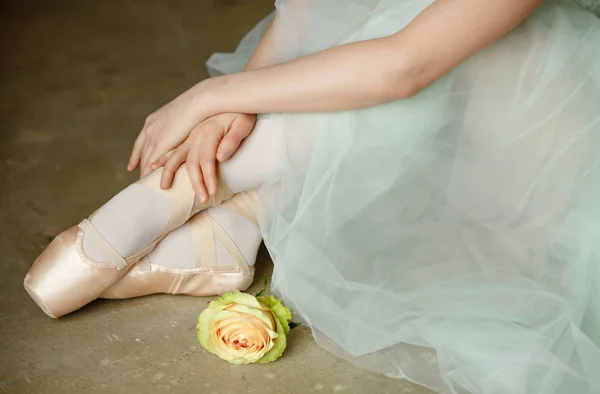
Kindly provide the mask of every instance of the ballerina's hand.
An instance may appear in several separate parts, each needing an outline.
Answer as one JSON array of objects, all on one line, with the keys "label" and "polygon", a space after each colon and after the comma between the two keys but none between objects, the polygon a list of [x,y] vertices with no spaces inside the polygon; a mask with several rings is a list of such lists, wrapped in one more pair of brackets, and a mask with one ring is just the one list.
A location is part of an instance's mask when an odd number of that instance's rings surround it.
[{"label": "ballerina's hand", "polygon": [[212,115],[205,104],[207,90],[204,83],[199,83],[159,109],[147,117],[143,127],[134,144],[128,165],[128,170],[132,171],[140,164],[142,174],[149,173],[150,165],[158,159],[184,142],[193,127]]},{"label": "ballerina's hand", "polygon": [[207,200],[209,195],[215,195],[217,190],[218,180],[217,181],[216,161],[223,162],[229,159],[237,149],[242,141],[252,132],[256,119],[256,115],[233,113],[224,113],[210,118],[194,127],[186,140],[172,152],[163,156],[149,167],[154,170],[164,165],[161,178],[161,188],[166,189],[171,186],[175,171],[186,161],[187,172],[195,192],[204,204]]}]

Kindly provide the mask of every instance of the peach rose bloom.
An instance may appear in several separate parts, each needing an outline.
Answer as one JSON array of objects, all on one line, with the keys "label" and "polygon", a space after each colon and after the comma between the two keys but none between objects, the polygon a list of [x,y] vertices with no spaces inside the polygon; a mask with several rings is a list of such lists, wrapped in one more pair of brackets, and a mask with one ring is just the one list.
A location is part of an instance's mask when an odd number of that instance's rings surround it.
[{"label": "peach rose bloom", "polygon": [[[198,321],[197,331],[200,342],[208,351],[233,364],[264,363],[273,361],[281,355],[286,345],[285,335],[289,329],[287,321],[291,318],[291,312],[272,296],[267,298],[257,297],[242,293],[227,293],[210,303],[209,307],[202,312]],[[279,321],[284,319],[284,324]]]}]

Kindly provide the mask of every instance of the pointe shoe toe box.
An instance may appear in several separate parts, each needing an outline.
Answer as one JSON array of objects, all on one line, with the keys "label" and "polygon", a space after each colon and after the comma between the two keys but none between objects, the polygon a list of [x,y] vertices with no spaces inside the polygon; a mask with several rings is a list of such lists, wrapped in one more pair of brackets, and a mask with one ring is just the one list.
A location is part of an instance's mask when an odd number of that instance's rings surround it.
[{"label": "pointe shoe toe box", "polygon": [[97,298],[100,293],[124,274],[113,266],[95,263],[87,258],[80,249],[81,245],[80,239],[82,235],[79,226],[73,226],[56,237],[39,257],[35,261],[24,280],[24,287],[41,309],[50,317],[57,318],[75,310]]}]

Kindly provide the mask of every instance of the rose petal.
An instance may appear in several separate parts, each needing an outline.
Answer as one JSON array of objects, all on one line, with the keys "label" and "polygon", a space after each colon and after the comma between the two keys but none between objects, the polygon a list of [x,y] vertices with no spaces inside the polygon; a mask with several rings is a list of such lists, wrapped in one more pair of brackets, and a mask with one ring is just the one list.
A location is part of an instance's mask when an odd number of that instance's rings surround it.
[{"label": "rose petal", "polygon": [[253,308],[243,305],[233,304],[226,307],[225,310],[232,312],[242,313],[254,316],[262,320],[271,330],[276,328],[273,314],[270,310],[266,310]]},{"label": "rose petal", "polygon": [[215,332],[214,324],[217,311],[209,309],[205,309],[200,315],[198,320],[197,329],[197,335],[200,342],[210,353],[215,353],[215,349],[213,345],[214,341],[212,337]]},{"label": "rose petal", "polygon": [[290,310],[282,304],[281,300],[276,298],[272,294],[268,297],[257,297],[258,302],[263,305],[269,308],[282,327],[284,334],[287,334],[290,330],[288,322],[291,320],[292,316]]},{"label": "rose petal", "polygon": [[[239,330],[243,334],[247,336],[254,336],[262,338],[266,342],[272,338],[271,333],[273,332],[264,326],[261,321],[250,317],[241,317],[239,318],[232,318],[219,321],[215,328],[216,331],[221,332],[221,337],[228,335],[229,337],[233,334],[232,330]],[[235,331],[236,336],[240,334]]]},{"label": "rose petal", "polygon": [[[220,340],[219,347],[232,357],[243,357],[254,362],[261,358],[263,355],[273,347],[271,336],[272,331],[267,328],[262,321],[247,315],[243,315],[222,320],[216,323],[215,329]],[[240,341],[246,344],[244,346],[239,346]]]},{"label": "rose petal", "polygon": [[224,294],[219,298],[229,304],[237,304],[244,305],[258,309],[262,309],[260,304],[255,297],[249,294],[238,292],[229,292]]},{"label": "rose petal", "polygon": [[279,358],[283,353],[286,347],[287,343],[287,339],[285,334],[284,327],[278,319],[277,321],[277,330],[276,337],[272,338],[271,342],[269,346],[269,350],[266,352],[262,358],[258,360],[258,363],[269,363]]}]

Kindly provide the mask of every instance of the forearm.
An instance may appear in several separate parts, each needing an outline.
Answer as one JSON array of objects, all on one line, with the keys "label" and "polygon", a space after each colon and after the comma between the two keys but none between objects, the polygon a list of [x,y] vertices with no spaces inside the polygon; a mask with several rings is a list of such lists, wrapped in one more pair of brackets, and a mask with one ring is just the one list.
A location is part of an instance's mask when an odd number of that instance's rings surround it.
[{"label": "forearm", "polygon": [[202,103],[211,102],[210,112],[218,113],[228,111],[250,113],[335,111],[362,108],[411,96],[441,77],[488,44],[504,35],[531,13],[542,0],[510,0],[483,2],[479,0],[438,0],[419,15],[403,30],[393,36],[339,46],[286,63],[265,68],[214,78],[201,83],[199,88],[210,97]]},{"label": "forearm", "polygon": [[210,92],[207,100],[214,106],[210,109],[217,113],[231,111],[249,113],[332,111],[372,106],[389,100],[385,81],[392,77],[402,73],[398,62],[383,60],[390,57],[388,38],[349,44],[332,48],[322,52],[293,61],[273,66],[224,76],[203,81],[198,90]]},{"label": "forearm", "polygon": [[272,33],[274,21],[272,21],[268,28],[265,32],[260,41],[258,45],[244,69],[244,71],[254,70],[266,67],[271,65],[273,55],[272,50],[273,41],[272,38]]}]

